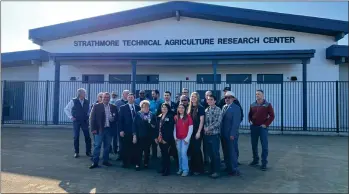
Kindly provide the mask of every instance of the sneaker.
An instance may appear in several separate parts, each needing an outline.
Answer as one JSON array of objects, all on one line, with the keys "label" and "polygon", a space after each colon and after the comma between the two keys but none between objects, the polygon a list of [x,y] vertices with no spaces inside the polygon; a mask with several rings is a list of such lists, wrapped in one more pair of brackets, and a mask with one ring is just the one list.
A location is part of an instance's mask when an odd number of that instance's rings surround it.
[{"label": "sneaker", "polygon": [[180,170],[177,172],[177,175],[181,175],[183,172],[184,171]]},{"label": "sneaker", "polygon": [[249,162],[249,166],[255,166],[259,164],[259,162],[255,160],[253,161],[250,163]]},{"label": "sneaker", "polygon": [[183,177],[189,176],[188,175],[189,173],[188,172],[184,172],[180,175]]},{"label": "sneaker", "polygon": [[218,173],[214,173],[212,174],[208,177],[215,179],[219,177],[219,174]]},{"label": "sneaker", "polygon": [[266,171],[267,169],[266,165],[263,165],[259,168],[263,171]]}]

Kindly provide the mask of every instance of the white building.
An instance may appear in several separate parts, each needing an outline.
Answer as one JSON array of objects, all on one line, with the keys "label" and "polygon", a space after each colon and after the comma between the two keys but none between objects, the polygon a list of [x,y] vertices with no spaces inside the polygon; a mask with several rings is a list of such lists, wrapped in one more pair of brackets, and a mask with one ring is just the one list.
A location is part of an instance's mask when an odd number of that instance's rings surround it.
[{"label": "white building", "polygon": [[[274,105],[277,117],[273,125],[277,127],[326,128],[347,127],[348,119],[348,82],[335,82],[348,80],[348,46],[338,46],[336,42],[348,34],[348,22],[342,21],[229,7],[182,1],[164,3],[127,11],[29,30],[29,38],[41,47],[41,50],[2,53],[2,80],[8,81],[7,90],[18,87],[13,95],[20,99],[16,102],[18,108],[24,104],[39,108],[24,108],[15,120],[29,120],[55,122],[68,121],[63,112],[63,107],[74,96],[77,89],[83,87],[89,90],[89,97],[93,100],[99,91],[116,91],[120,94],[123,89],[131,89],[135,92],[140,89],[158,89],[162,92],[169,90],[174,94],[180,92],[181,87],[187,87],[192,91],[199,90],[201,94],[207,90],[220,90],[229,84],[243,105],[246,119],[249,105],[254,99],[254,91],[258,88],[265,89],[267,99]],[[325,99],[330,108],[315,109],[321,101],[319,95]],[[21,81],[40,81],[36,82],[8,82],[12,80]],[[336,96],[336,83],[341,88]],[[337,102],[341,102],[340,108],[336,109]],[[46,80],[50,81],[47,89]],[[31,98],[37,94],[38,99]]]}]

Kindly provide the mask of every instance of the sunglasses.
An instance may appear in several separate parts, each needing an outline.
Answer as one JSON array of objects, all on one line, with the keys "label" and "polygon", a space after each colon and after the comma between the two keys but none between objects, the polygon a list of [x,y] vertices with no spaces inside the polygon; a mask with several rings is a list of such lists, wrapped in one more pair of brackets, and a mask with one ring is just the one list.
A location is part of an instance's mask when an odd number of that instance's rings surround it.
[{"label": "sunglasses", "polygon": [[181,102],[185,102],[189,100],[187,100],[181,100]]},{"label": "sunglasses", "polygon": [[234,97],[225,97],[225,99],[232,99]]}]

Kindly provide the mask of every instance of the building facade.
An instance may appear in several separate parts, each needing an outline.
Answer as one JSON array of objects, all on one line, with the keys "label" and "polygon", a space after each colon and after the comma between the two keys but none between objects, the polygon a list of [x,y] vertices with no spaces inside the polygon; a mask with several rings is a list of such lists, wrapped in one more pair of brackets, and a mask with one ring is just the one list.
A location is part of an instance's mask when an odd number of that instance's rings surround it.
[{"label": "building facade", "polygon": [[[207,90],[217,91],[218,97],[222,95],[221,89],[229,85],[243,104],[246,115],[249,105],[254,99],[254,90],[260,88],[265,90],[267,99],[274,104],[277,117],[273,126],[297,127],[301,128],[318,127],[332,128],[338,126],[338,117],[343,128],[348,121],[348,46],[338,46],[337,42],[348,33],[348,22],[319,18],[251,10],[190,2],[169,2],[142,8],[55,25],[29,30],[29,38],[41,47],[38,51],[27,51],[3,54],[2,80],[6,80],[9,85],[11,80],[21,81],[6,88],[18,88],[23,98],[23,104],[31,104],[39,108],[32,108],[22,115],[23,119],[49,120],[56,124],[63,121],[68,121],[63,112],[64,106],[75,94],[79,87],[89,88],[89,97],[93,100],[99,91],[115,91],[120,94],[124,88],[136,92],[141,89],[147,90],[158,89],[162,92],[168,90],[175,94],[184,86],[191,91],[199,91],[201,95]],[[318,95],[325,96],[330,109],[313,110],[321,101]],[[317,122],[326,113],[325,125]],[[37,100],[30,97],[32,92],[40,96]],[[340,102],[341,109],[337,111],[336,106]],[[40,103],[44,98],[47,106]],[[324,82],[322,86],[317,82]]]}]

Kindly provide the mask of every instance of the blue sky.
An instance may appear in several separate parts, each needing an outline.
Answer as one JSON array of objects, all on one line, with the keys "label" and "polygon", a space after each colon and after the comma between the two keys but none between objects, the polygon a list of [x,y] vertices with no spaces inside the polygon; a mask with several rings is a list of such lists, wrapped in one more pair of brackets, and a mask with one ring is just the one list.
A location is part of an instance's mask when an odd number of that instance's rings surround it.
[{"label": "blue sky", "polygon": [[[86,18],[135,8],[155,4],[160,2],[151,1],[149,2],[144,1],[140,2],[131,1],[125,2],[88,2],[80,1],[72,2],[64,1],[56,2],[34,1],[30,2],[20,1],[15,2],[7,1],[1,3],[1,52],[8,52],[35,49],[40,48],[28,39],[28,30],[34,28]],[[311,16],[334,19],[348,21],[348,2],[344,1],[340,2],[336,1],[328,2],[255,2],[212,2],[206,1],[206,3],[245,8],[277,12]],[[348,46],[348,35],[338,43]]]}]

